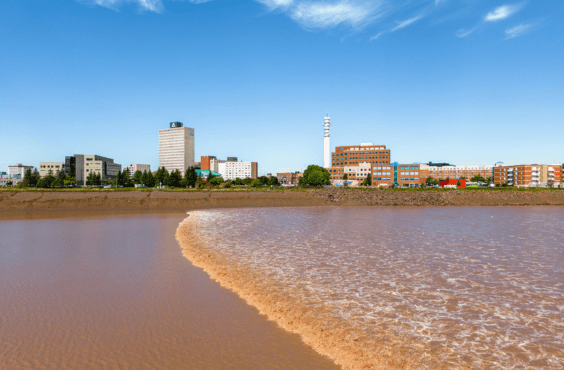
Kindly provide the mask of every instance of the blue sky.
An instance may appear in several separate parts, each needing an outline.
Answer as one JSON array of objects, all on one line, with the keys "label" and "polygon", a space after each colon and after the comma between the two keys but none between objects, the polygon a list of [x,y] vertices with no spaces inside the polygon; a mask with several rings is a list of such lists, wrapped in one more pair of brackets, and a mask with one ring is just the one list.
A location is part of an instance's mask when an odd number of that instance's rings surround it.
[{"label": "blue sky", "polygon": [[177,119],[196,130],[196,155],[237,156],[243,160],[259,161],[259,173],[304,169],[309,163],[323,164],[323,116],[331,115],[331,146],[369,142],[387,145],[395,162],[446,161],[460,165],[504,163],[562,163],[564,159],[564,2],[557,0],[533,1],[461,0],[213,0],[209,1],[153,0],[1,0],[0,5],[0,171],[17,162],[37,166],[39,161],[63,160],[69,154],[97,154],[111,157],[121,164],[139,163],[158,164],[158,131]]}]

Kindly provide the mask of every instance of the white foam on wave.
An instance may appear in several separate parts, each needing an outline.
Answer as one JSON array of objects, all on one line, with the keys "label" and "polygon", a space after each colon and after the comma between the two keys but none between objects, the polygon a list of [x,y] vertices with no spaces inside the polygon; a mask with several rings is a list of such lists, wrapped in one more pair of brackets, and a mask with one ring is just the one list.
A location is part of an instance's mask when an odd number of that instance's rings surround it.
[{"label": "white foam on wave", "polygon": [[[425,216],[413,211],[370,209],[248,209],[236,211],[208,211],[199,213],[201,233],[218,252],[250,268],[261,272],[315,309],[322,306],[347,325],[365,331],[378,340],[386,341],[383,330],[440,358],[442,363],[475,368],[564,367],[564,346],[562,338],[564,323],[564,289],[562,269],[564,258],[561,243],[564,223],[549,213],[536,212],[533,219],[526,209],[509,213],[502,209],[490,210],[496,217],[483,222],[480,217],[438,217],[436,213],[458,213],[459,209],[439,210],[423,210]],[[535,235],[542,235],[542,243],[535,239]],[[424,368],[427,361],[422,357],[421,363]],[[514,242],[515,238],[521,240],[517,247]],[[475,207],[469,213],[480,211]],[[522,228],[523,224],[535,226]]]}]

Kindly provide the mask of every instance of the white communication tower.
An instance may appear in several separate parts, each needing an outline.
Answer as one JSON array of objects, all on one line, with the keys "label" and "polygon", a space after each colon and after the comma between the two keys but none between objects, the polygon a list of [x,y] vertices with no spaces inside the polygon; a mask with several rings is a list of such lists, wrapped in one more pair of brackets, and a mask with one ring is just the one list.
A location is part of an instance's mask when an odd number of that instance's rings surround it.
[{"label": "white communication tower", "polygon": [[324,168],[328,168],[331,167],[330,138],[330,118],[328,115],[325,117],[324,126]]}]

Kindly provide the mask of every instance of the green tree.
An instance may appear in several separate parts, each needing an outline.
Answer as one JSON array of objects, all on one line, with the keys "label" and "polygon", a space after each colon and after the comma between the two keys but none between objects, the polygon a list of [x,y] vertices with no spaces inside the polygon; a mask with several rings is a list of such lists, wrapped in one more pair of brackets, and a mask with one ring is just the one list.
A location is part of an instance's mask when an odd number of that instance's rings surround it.
[{"label": "green tree", "polygon": [[236,178],[233,183],[235,184],[233,185],[244,185],[243,180],[237,177]]},{"label": "green tree", "polygon": [[102,185],[102,178],[100,173],[98,173],[94,175],[94,180],[93,178],[94,182],[93,185],[99,186]]},{"label": "green tree", "polygon": [[458,180],[456,185],[458,186],[456,187],[461,187],[461,182],[462,181]]},{"label": "green tree", "polygon": [[233,181],[229,180],[225,182],[224,187],[225,188],[231,188],[232,186],[232,182]]},{"label": "green tree", "polygon": [[208,174],[206,179],[208,183],[212,180],[211,179],[215,177],[212,173],[211,169]]},{"label": "green tree", "polygon": [[272,186],[279,186],[280,184],[278,178],[275,176],[271,176],[268,180],[267,185]]},{"label": "green tree", "polygon": [[168,172],[165,167],[160,167],[156,172],[154,176],[155,180],[155,184],[160,186],[162,183],[162,185],[166,185],[167,184],[169,175]]},{"label": "green tree", "polygon": [[268,177],[264,176],[261,176],[257,179],[260,180],[262,186],[263,185],[267,185],[268,181]]},{"label": "green tree", "polygon": [[478,174],[476,175],[474,175],[470,180],[470,181],[475,182],[486,182],[486,180],[482,175]]},{"label": "green tree", "polygon": [[67,186],[72,186],[76,184],[76,178],[75,178],[73,173],[71,172],[68,173],[70,174],[67,174],[64,181],[64,185]]},{"label": "green tree", "polygon": [[186,171],[183,179],[181,185],[185,187],[189,187],[191,188],[195,187],[198,176],[196,171],[194,167],[189,167]]},{"label": "green tree", "polygon": [[464,176],[460,176],[459,179],[462,180],[466,180],[466,177]]},{"label": "green tree", "polygon": [[169,176],[168,176],[166,185],[170,186],[171,187],[179,187],[182,179],[180,171],[177,168],[176,170],[172,171]]},{"label": "green tree", "polygon": [[348,174],[347,173],[343,174],[342,180],[343,179],[344,180],[348,180]]},{"label": "green tree", "polygon": [[13,183],[10,179],[8,182],[7,180],[6,186],[11,187],[13,186]]},{"label": "green tree", "polygon": [[492,177],[490,176],[486,178],[486,182],[488,186],[492,183]]},{"label": "green tree", "polygon": [[32,173],[31,169],[27,169],[24,175],[24,178],[22,182],[21,181],[22,187],[32,187],[36,186],[39,179],[38,176],[35,175],[35,171],[33,172]]},{"label": "green tree", "polygon": [[66,184],[65,183],[66,176],[63,170],[58,170],[56,176],[55,183],[54,181],[54,186],[61,187],[62,187]]},{"label": "green tree", "polygon": [[257,178],[258,179],[252,179],[251,183],[249,184],[253,187],[259,187],[263,186],[263,184],[261,180]]},{"label": "green tree", "polygon": [[125,168],[122,173],[121,180],[122,181],[121,185],[125,187],[130,187],[134,184],[131,178],[131,174],[129,170],[129,168]]},{"label": "green tree", "polygon": [[119,186],[123,186],[123,176],[121,170],[118,170],[116,176],[112,182],[116,187]]},{"label": "green tree", "polygon": [[86,180],[86,185],[92,186],[93,184],[94,186],[94,173],[92,172],[90,172],[87,177]]},{"label": "green tree", "polygon": [[365,186],[371,186],[372,184],[372,179],[371,174],[368,174],[366,178],[363,182],[362,185]]},{"label": "green tree", "polygon": [[46,177],[44,177],[39,180],[37,184],[37,187],[42,188],[49,188],[50,186],[50,182],[48,178]]},{"label": "green tree", "polygon": [[253,179],[249,177],[247,179],[246,177],[243,181],[243,184],[246,185],[251,185],[253,183]]},{"label": "green tree", "polygon": [[300,186],[315,186],[330,185],[330,176],[329,172],[325,169],[319,166],[315,165],[309,165],[305,171],[303,176],[300,180]]},{"label": "green tree", "polygon": [[143,185],[145,185],[147,187],[154,187],[155,185],[155,179],[152,173],[152,172],[148,171],[150,172],[145,171],[143,177]]},{"label": "green tree", "polygon": [[51,169],[48,171],[48,175],[44,178],[47,185],[47,187],[53,187],[55,184],[56,179],[54,175],[53,176],[53,172]]},{"label": "green tree", "polygon": [[433,185],[434,178],[431,176],[429,176],[425,181],[426,185],[428,186]]},{"label": "green tree", "polygon": [[143,182],[143,172],[140,171],[140,170],[136,170],[133,176],[133,183],[136,184],[142,184]]},{"label": "green tree", "polygon": [[213,177],[209,182],[211,185],[216,186],[220,186],[224,181],[225,180],[221,177]]}]

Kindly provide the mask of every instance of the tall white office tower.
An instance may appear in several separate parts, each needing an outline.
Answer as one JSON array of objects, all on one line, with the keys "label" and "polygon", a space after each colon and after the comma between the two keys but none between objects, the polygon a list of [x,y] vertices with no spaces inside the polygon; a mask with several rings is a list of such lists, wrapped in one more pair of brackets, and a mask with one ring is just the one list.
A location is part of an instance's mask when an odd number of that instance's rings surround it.
[{"label": "tall white office tower", "polygon": [[330,117],[326,116],[325,118],[324,125],[324,168],[328,168],[331,167],[331,163],[330,142]]},{"label": "tall white office tower", "polygon": [[187,168],[194,165],[195,156],[194,149],[194,129],[186,127],[180,122],[170,122],[170,128],[159,130],[159,168],[164,166],[169,173],[178,169],[183,175]]}]

